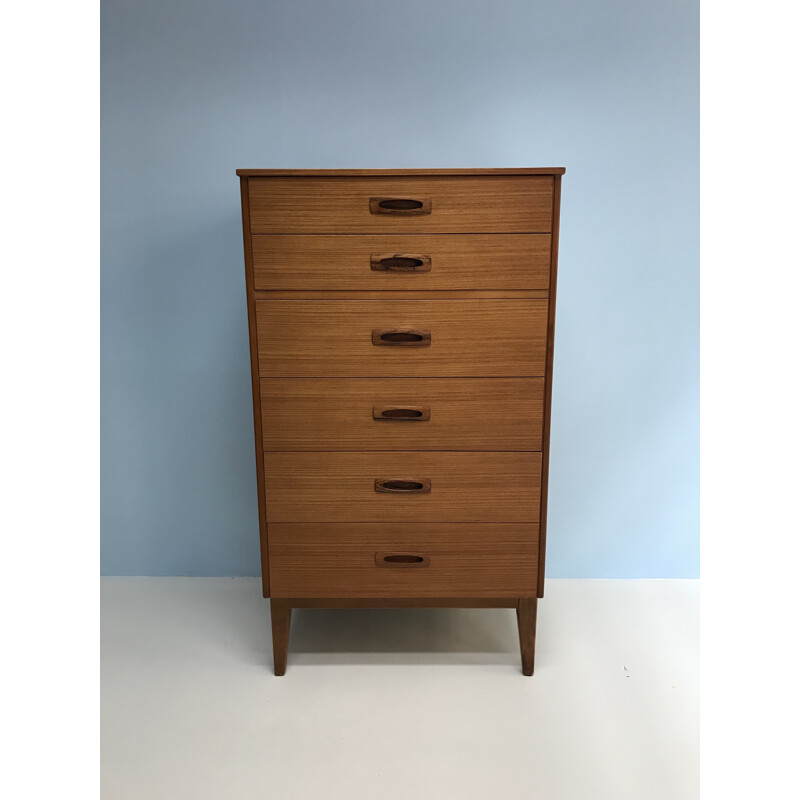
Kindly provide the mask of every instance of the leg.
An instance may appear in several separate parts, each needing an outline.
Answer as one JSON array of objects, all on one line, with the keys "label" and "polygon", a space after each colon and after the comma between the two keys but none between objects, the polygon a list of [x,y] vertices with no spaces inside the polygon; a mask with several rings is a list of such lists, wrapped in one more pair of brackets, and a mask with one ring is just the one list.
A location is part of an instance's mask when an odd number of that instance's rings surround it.
[{"label": "leg", "polygon": [[273,647],[274,673],[277,677],[285,674],[289,639],[291,616],[291,608],[286,600],[270,598]]},{"label": "leg", "polygon": [[519,598],[517,609],[518,625],[523,674],[527,676],[533,675],[534,665],[537,607],[537,597],[532,597]]}]

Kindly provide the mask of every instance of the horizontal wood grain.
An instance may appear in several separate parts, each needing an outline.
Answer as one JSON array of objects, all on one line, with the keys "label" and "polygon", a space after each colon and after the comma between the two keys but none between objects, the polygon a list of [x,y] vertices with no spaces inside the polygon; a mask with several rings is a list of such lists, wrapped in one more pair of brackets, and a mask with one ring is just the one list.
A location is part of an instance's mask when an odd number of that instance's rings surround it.
[{"label": "horizontal wood grain", "polygon": [[[529,595],[536,592],[538,532],[537,524],[367,524],[363,523],[317,524],[278,523],[270,525],[270,577],[273,596],[315,598],[440,598],[466,596],[476,598],[482,595],[495,598]],[[389,553],[416,554],[427,560],[422,564],[389,568],[376,565],[376,556]]]},{"label": "horizontal wood grain", "polygon": [[[334,233],[549,233],[551,228],[553,176],[494,175],[457,177],[456,176],[427,176],[301,177],[252,177],[248,179],[251,232],[258,234],[293,233],[310,234]],[[430,212],[423,214],[395,214],[373,213],[370,206],[371,198],[414,198],[430,203]]]},{"label": "horizontal wood grain", "polygon": [[452,597],[389,597],[385,598],[365,597],[361,598],[343,597],[300,598],[294,597],[285,599],[290,608],[328,609],[344,609],[434,608],[517,608],[519,598],[515,596],[506,598],[490,597],[469,597],[459,595]]},{"label": "horizontal wood grain", "polygon": [[[255,300],[258,337],[259,370],[262,377],[381,377],[544,376],[547,315],[547,300],[429,300],[309,301]],[[405,328],[430,331],[430,347],[375,346],[372,342],[372,330]]]},{"label": "horizontal wood grain", "polygon": [[[541,454],[528,452],[382,452],[268,452],[264,454],[267,518],[270,528],[276,522],[538,522],[540,496]],[[405,494],[375,492],[375,480],[392,479],[430,481],[430,492]]]},{"label": "horizontal wood grain", "polygon": [[[389,290],[407,290],[420,291],[464,289],[547,289],[549,281],[551,234],[417,234],[395,235],[253,235],[252,245],[255,288],[261,290]],[[416,270],[394,271],[373,267],[376,256],[386,258],[393,254],[426,259]]]},{"label": "horizontal wood grain", "polygon": [[518,290],[505,289],[501,290],[447,290],[417,291],[409,290],[363,291],[355,290],[342,291],[328,290],[323,291],[295,290],[257,290],[253,292],[254,299],[305,300],[309,299],[342,300],[392,300],[409,299],[413,300],[426,299],[435,300],[458,299],[547,299],[549,295],[548,290]]},{"label": "horizontal wood grain", "polygon": [[[277,378],[260,380],[263,450],[541,450],[544,378],[405,378],[309,379]],[[422,409],[419,420],[373,419],[376,407]]]},{"label": "horizontal wood grain", "polygon": [[452,597],[393,597],[381,598],[371,597],[355,598],[349,597],[287,598],[286,602],[292,608],[325,609],[379,609],[402,608],[516,608],[518,604],[518,597],[467,597],[459,595]]},{"label": "horizontal wood grain", "polygon": [[502,167],[498,168],[447,168],[425,169],[416,168],[410,169],[397,168],[367,169],[236,169],[236,175],[246,177],[269,176],[312,176],[316,177],[343,176],[441,175],[454,176],[479,175],[563,175],[567,169],[563,167]]}]

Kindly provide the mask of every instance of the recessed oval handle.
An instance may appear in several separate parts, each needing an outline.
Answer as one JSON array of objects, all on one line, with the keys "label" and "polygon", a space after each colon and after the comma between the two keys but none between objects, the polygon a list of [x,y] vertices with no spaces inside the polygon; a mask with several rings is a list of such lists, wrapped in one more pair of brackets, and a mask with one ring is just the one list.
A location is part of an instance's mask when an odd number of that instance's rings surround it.
[{"label": "recessed oval handle", "polygon": [[377,566],[386,567],[427,567],[430,563],[430,557],[426,555],[418,553],[400,552],[377,552],[375,555],[375,562]]},{"label": "recessed oval handle", "polygon": [[381,210],[403,211],[420,210],[423,206],[422,201],[411,199],[399,199],[390,199],[380,200],[378,205]]},{"label": "recessed oval handle", "polygon": [[426,421],[430,419],[430,407],[404,406],[377,406],[373,408],[373,420]]},{"label": "recessed oval handle", "polygon": [[372,253],[370,259],[370,267],[372,271],[410,273],[422,273],[431,271],[431,257],[428,255],[406,254],[401,253],[395,254],[388,254]]},{"label": "recessed oval handle", "polygon": [[431,481],[427,479],[387,478],[377,478],[374,483],[374,489],[376,493],[405,494],[426,494],[431,492]]},{"label": "recessed oval handle", "polygon": [[415,347],[423,347],[430,346],[431,342],[431,332],[427,330],[415,329],[374,329],[372,332],[372,341],[373,345],[381,345]]},{"label": "recessed oval handle", "polygon": [[402,215],[406,216],[430,214],[432,210],[431,198],[384,197],[371,197],[369,203],[370,213],[375,214],[381,214]]}]

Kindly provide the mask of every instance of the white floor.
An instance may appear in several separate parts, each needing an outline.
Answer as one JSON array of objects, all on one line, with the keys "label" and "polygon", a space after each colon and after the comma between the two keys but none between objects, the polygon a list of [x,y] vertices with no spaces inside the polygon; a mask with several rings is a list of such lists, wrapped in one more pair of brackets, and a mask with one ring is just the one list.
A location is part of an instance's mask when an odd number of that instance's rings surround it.
[{"label": "white floor", "polygon": [[272,673],[268,602],[261,598],[259,580],[212,578],[105,578],[102,590],[102,800],[573,800],[687,800],[698,795],[698,583],[694,581],[548,580],[545,598],[540,602],[535,676],[521,676],[514,610],[294,610],[287,674],[277,679]]}]

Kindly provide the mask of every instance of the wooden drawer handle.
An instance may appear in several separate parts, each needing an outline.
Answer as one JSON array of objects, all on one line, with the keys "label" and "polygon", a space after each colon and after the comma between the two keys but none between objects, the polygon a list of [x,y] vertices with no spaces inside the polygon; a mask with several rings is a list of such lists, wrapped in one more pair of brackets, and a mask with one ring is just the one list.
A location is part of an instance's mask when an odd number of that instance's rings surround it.
[{"label": "wooden drawer handle", "polygon": [[431,257],[427,255],[405,254],[380,254],[372,253],[370,259],[370,266],[372,271],[394,272],[407,273],[422,273],[431,271]]},{"label": "wooden drawer handle", "polygon": [[430,346],[431,342],[431,332],[427,330],[411,329],[373,329],[372,334],[372,341],[373,345],[384,345],[414,347],[423,347]]},{"label": "wooden drawer handle", "polygon": [[393,553],[378,552],[375,555],[375,565],[382,567],[426,567],[430,565],[430,557],[419,553]]},{"label": "wooden drawer handle", "polygon": [[403,215],[405,216],[430,214],[432,210],[432,206],[431,199],[427,198],[417,199],[412,198],[372,197],[369,202],[370,213],[375,214]]},{"label": "wooden drawer handle", "polygon": [[426,494],[431,492],[431,481],[428,479],[375,479],[374,487],[375,493],[406,494]]},{"label": "wooden drawer handle", "polygon": [[377,406],[373,408],[373,420],[380,420],[421,421],[426,421],[430,419],[430,407],[420,407],[406,406],[402,407],[388,406]]}]

